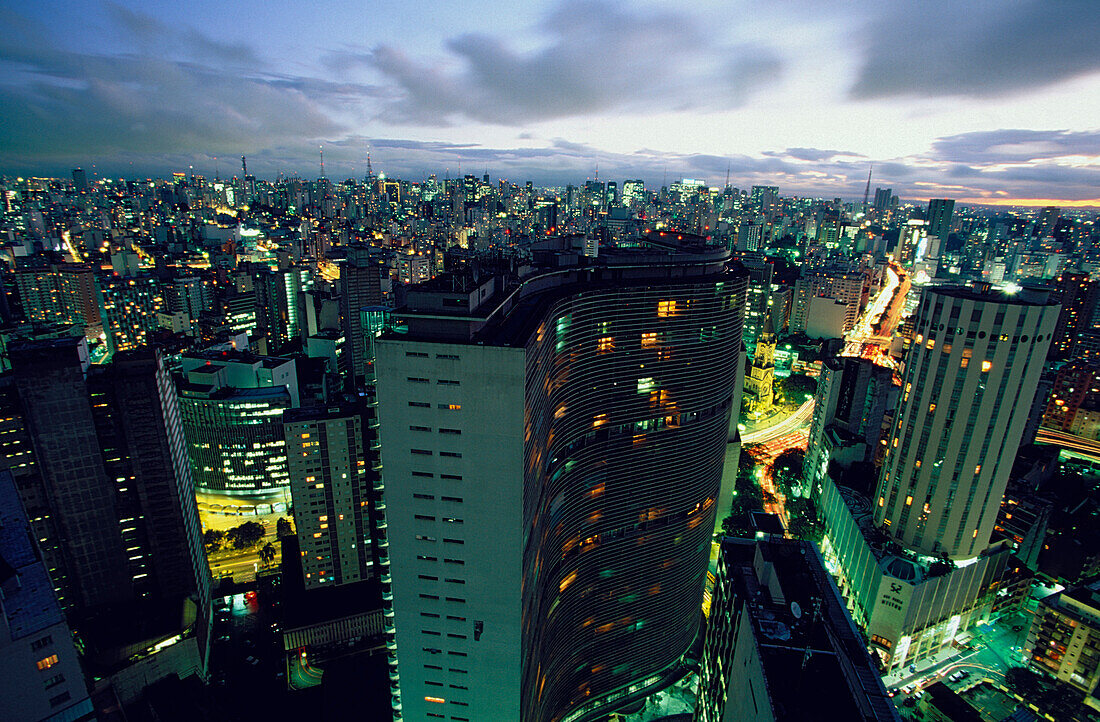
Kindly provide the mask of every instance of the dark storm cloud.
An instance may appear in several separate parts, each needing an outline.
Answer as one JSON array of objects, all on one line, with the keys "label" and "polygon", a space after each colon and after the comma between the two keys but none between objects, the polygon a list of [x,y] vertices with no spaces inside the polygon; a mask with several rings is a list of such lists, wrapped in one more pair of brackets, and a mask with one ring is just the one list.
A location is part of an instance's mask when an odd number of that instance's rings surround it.
[{"label": "dark storm cloud", "polygon": [[938,139],[933,143],[930,155],[936,159],[955,162],[1003,162],[1022,161],[1078,155],[1091,156],[1100,156],[1100,131],[1075,132],[1066,130],[1045,131],[1018,129],[1003,129],[959,134]]},{"label": "dark storm cloud", "polygon": [[379,72],[400,91],[400,97],[382,111],[381,117],[387,121],[445,125],[464,119],[506,125],[616,110],[658,112],[673,110],[733,108],[742,105],[753,90],[778,78],[783,67],[777,55],[764,47],[722,45],[685,12],[643,10],[611,0],[588,2],[565,0],[546,16],[538,29],[548,41],[537,50],[519,53],[499,38],[479,33],[461,34],[445,42],[451,56],[436,62],[411,57],[398,47],[383,44],[365,52],[341,51],[328,57],[329,66],[345,72],[363,66]]},{"label": "dark storm cloud", "polygon": [[994,97],[1040,87],[1100,70],[1100,8],[1095,0],[977,0],[966,2],[955,0],[929,0],[919,3],[880,0],[865,5],[874,19],[865,25],[859,37],[864,56],[851,93],[857,99],[900,96],[942,97],[947,96]]},{"label": "dark storm cloud", "polygon": [[[337,105],[342,94],[368,94],[370,89],[342,87],[306,79],[289,79],[262,73],[260,61],[247,48],[212,41],[193,32],[176,34],[148,17],[112,5],[109,13],[120,32],[131,36],[133,52],[119,55],[98,55],[73,51],[43,28],[9,14],[0,32],[0,70],[7,78],[0,88],[0,107],[4,107],[4,122],[0,124],[0,165],[15,168],[37,162],[80,162],[87,159],[155,154],[222,153],[256,149],[274,143],[338,133],[342,129],[317,107],[319,97]],[[174,56],[168,57],[164,48],[171,48]]]},{"label": "dark storm cloud", "polygon": [[805,161],[819,162],[840,156],[859,157],[864,157],[859,154],[848,151],[830,150],[811,148],[796,147],[794,148],[788,148],[784,151],[765,151],[763,155],[774,157],[787,157]]}]

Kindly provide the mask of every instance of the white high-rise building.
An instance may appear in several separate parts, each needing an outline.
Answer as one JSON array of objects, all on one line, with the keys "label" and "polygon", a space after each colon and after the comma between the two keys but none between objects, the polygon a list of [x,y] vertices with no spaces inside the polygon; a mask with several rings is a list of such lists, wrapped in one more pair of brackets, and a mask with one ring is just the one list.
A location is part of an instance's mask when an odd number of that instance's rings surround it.
[{"label": "white high-rise building", "polygon": [[1026,292],[1015,295],[953,287],[927,289],[918,308],[914,344],[907,359],[900,410],[890,437],[875,502],[875,522],[905,547],[925,554],[960,559],[972,558],[988,546],[996,515],[1021,438],[1058,317],[1059,306]]},{"label": "white high-rise building", "polygon": [[599,720],[683,677],[700,630],[702,593],[715,521],[731,501],[722,474],[732,420],[735,429],[746,272],[727,268],[728,250],[697,237],[679,242],[657,238],[651,247],[609,248],[583,267],[541,266],[512,286],[495,279],[444,276],[409,291],[407,308],[397,312],[408,332],[385,335],[377,343],[378,406],[392,593],[392,615],[401,719],[578,721]]}]

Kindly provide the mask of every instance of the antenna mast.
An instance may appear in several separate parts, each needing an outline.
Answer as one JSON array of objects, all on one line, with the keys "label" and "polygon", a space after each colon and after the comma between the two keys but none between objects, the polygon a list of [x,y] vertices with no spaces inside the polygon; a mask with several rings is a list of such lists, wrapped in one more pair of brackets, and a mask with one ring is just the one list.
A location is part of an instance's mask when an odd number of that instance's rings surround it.
[{"label": "antenna mast", "polygon": [[871,182],[871,177],[873,169],[873,163],[869,169],[867,181],[863,198],[863,207],[865,211],[866,209],[869,197]]}]

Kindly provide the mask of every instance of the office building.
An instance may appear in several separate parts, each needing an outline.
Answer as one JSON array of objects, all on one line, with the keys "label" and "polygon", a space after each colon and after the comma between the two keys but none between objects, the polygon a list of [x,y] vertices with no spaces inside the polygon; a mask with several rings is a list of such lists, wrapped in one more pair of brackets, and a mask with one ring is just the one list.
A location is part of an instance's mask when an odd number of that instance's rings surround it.
[{"label": "office building", "polygon": [[375,577],[370,514],[372,495],[378,477],[370,467],[366,446],[366,419],[360,412],[347,405],[289,410],[283,416],[287,446],[288,468],[296,529],[301,553],[301,566],[305,591],[325,586],[339,586]]},{"label": "office building", "polygon": [[285,492],[289,484],[282,414],[284,410],[300,406],[296,367],[293,359],[262,356],[225,347],[216,347],[205,351],[185,354],[181,360],[181,374],[177,381],[180,411],[196,486],[205,491],[232,494],[276,494]]},{"label": "office building", "polygon": [[846,268],[830,267],[832,268],[803,269],[803,275],[796,281],[790,315],[790,330],[792,334],[805,333],[811,320],[811,308],[814,298],[828,298],[844,305],[843,332],[850,331],[854,326],[867,293],[866,276],[863,272],[850,270]]},{"label": "office building", "polygon": [[78,324],[84,327],[87,338],[97,338],[103,329],[98,303],[94,271],[90,266],[74,264],[19,267],[14,274],[15,285],[27,320],[34,323],[51,324]]},{"label": "office building", "polygon": [[951,199],[930,199],[927,214],[925,229],[928,235],[939,239],[941,246],[947,243],[948,236],[951,231],[955,201]]},{"label": "office building", "polygon": [[[757,339],[764,325],[765,320],[771,313],[772,294],[771,290],[774,265],[763,253],[746,252],[733,255],[749,271],[749,281],[746,298],[743,340],[750,356],[754,354]],[[773,319],[773,329],[777,328]]]},{"label": "office building", "polygon": [[0,475],[0,623],[0,717],[10,722],[38,722],[42,720],[76,720],[93,719],[93,710],[71,631],[54,593],[53,584],[38,551],[12,476],[4,470]]},{"label": "office building", "polygon": [[833,463],[845,468],[855,463],[871,461],[881,438],[883,420],[894,408],[900,395],[900,387],[892,369],[878,365],[866,358],[832,358],[823,362],[818,380],[803,473],[802,496],[818,496],[821,481]]},{"label": "office building", "polygon": [[1025,291],[1015,295],[984,289],[932,286],[924,291],[914,321],[914,342],[907,357],[900,402],[895,413],[873,502],[823,476],[819,504],[826,525],[822,548],[854,615],[887,671],[929,657],[989,615],[1012,550],[1002,542],[990,545],[991,535],[1035,392],[1059,308],[1040,291]]},{"label": "office building", "polygon": [[116,692],[125,702],[147,684],[169,673],[205,675],[210,625],[210,580],[173,387],[159,353],[146,349],[118,354],[110,365],[89,367],[86,344],[81,337],[19,343],[12,348],[13,373],[26,428],[32,442],[39,475],[27,479],[19,494],[40,506],[49,519],[41,528],[57,537],[44,539],[44,562],[60,571],[54,581],[74,632],[82,637],[89,674],[116,681]]},{"label": "office building", "polygon": [[108,348],[113,353],[137,348],[149,344],[155,331],[158,327],[157,313],[167,310],[162,291],[157,280],[151,277],[113,277],[99,278],[99,307]]},{"label": "office building", "polygon": [[364,384],[368,373],[370,329],[365,328],[361,312],[364,308],[391,305],[391,285],[386,253],[382,249],[361,245],[352,245],[347,248],[347,259],[340,269],[340,313],[350,376],[354,385]]},{"label": "office building", "polygon": [[300,295],[313,289],[312,272],[306,269],[293,268],[275,270],[265,269],[253,274],[253,285],[255,296],[258,326],[267,331],[271,343],[281,346],[299,338],[303,324]]},{"label": "office building", "polygon": [[1061,306],[1061,310],[1051,346],[1051,356],[1058,358],[1070,358],[1075,355],[1080,335],[1090,329],[1100,295],[1100,285],[1090,280],[1089,274],[1064,271],[1055,280],[1055,285]]},{"label": "office building", "polygon": [[1030,666],[1052,676],[1082,691],[1085,703],[1100,710],[1100,696],[1097,691],[1100,680],[1100,580],[1089,584],[1070,588],[1041,599],[1030,628],[1026,648]]},{"label": "office building", "polygon": [[72,170],[73,189],[80,193],[86,192],[88,189],[87,174],[85,170],[79,167]]},{"label": "office building", "polygon": [[608,247],[583,267],[573,266],[583,238],[550,239],[536,248],[534,269],[513,286],[494,276],[475,282],[444,276],[409,291],[408,306],[397,313],[408,333],[384,335],[377,343],[378,398],[391,572],[400,714],[406,719],[503,720],[576,722],[601,718],[682,678],[700,629],[702,590],[717,509],[728,508],[730,491],[722,488],[723,460],[736,414],[745,272],[727,270],[728,250],[697,237],[662,238],[652,233],[623,248]]},{"label": "office building", "polygon": [[1095,440],[1100,440],[1100,365],[1083,361],[1072,361],[1061,366],[1054,375],[1054,380],[1042,414],[1041,426]]},{"label": "office building", "polygon": [[902,399],[890,438],[876,499],[875,522],[905,547],[923,554],[958,559],[970,559],[987,545],[1033,399],[1057,319],[1058,306],[1036,291],[1014,295],[956,287],[926,289],[917,311],[914,342],[907,357]]},{"label": "office building", "polygon": [[900,719],[863,641],[813,543],[772,537],[755,541],[727,538],[721,544],[700,670],[693,722],[809,722],[813,720],[886,720],[894,722]]}]

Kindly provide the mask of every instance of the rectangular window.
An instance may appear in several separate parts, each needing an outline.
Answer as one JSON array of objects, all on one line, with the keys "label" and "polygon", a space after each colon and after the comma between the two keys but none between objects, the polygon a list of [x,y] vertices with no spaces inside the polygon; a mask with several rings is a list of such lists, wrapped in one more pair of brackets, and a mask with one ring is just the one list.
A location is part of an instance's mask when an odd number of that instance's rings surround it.
[{"label": "rectangular window", "polygon": [[453,480],[462,481],[463,477],[460,475],[444,474],[440,474],[441,479]]},{"label": "rectangular window", "polygon": [[440,428],[438,433],[443,434],[459,435],[463,432],[458,429],[444,428]]},{"label": "rectangular window", "polygon": [[434,500],[434,495],[417,493],[413,494],[414,499],[427,500]]},{"label": "rectangular window", "polygon": [[38,670],[45,670],[57,664],[58,660],[58,656],[55,654],[39,660],[36,664]]},{"label": "rectangular window", "polygon": [[463,542],[465,541],[456,539],[444,538],[443,541],[445,543],[457,544],[461,545],[465,543]]},{"label": "rectangular window", "polygon": [[438,601],[440,596],[435,595],[420,593],[419,598],[426,600],[431,600]]},{"label": "rectangular window", "polygon": [[437,385],[454,386],[459,386],[460,382],[458,380],[441,379],[437,380]]},{"label": "rectangular window", "polygon": [[441,520],[446,523],[461,524],[463,523],[463,520],[459,518],[453,518],[445,517]]},{"label": "rectangular window", "polygon": [[436,354],[436,359],[455,360],[459,360],[460,357],[458,355],[446,354]]},{"label": "rectangular window", "polygon": [[430,536],[418,534],[414,537],[418,540],[425,541],[435,542],[437,538]]},{"label": "rectangular window", "polygon": [[465,604],[466,600],[462,598],[449,597],[445,597],[445,601],[450,602]]},{"label": "rectangular window", "polygon": [[463,584],[467,583],[462,579],[450,578],[445,578],[444,581],[448,583]]},{"label": "rectangular window", "polygon": [[455,458],[461,458],[463,454],[455,452],[445,452],[441,451],[439,455],[442,457]]},{"label": "rectangular window", "polygon": [[434,478],[434,474],[426,472],[418,471],[412,471],[411,474],[413,477],[428,478]]},{"label": "rectangular window", "polygon": [[424,402],[417,402],[411,401],[407,403],[410,407],[423,408],[430,408],[430,403]]},{"label": "rectangular window", "polygon": [[55,707],[68,701],[72,698],[69,692],[65,692],[61,694],[54,697],[50,698],[49,702],[51,707]]},{"label": "rectangular window", "polygon": [[461,410],[461,404],[438,404],[437,407],[438,409],[447,410]]},{"label": "rectangular window", "polygon": [[414,519],[424,521],[430,521],[435,522],[435,516],[416,514],[418,515],[414,515]]},{"label": "rectangular window", "polygon": [[58,674],[44,680],[44,687],[48,689],[64,682],[65,679],[63,674]]},{"label": "rectangular window", "polygon": [[409,429],[410,431],[425,432],[429,432],[432,430],[431,427],[415,425],[410,425]]},{"label": "rectangular window", "polygon": [[424,358],[428,358],[428,354],[423,352],[413,352],[407,351],[405,354],[406,357]]},{"label": "rectangular window", "polygon": [[32,651],[36,651],[52,643],[53,642],[51,634],[38,639],[31,643]]},{"label": "rectangular window", "polygon": [[415,455],[432,455],[433,452],[431,450],[417,449],[411,449],[411,453]]},{"label": "rectangular window", "polygon": [[429,383],[429,379],[421,377],[407,377],[407,381],[411,383]]},{"label": "rectangular window", "polygon": [[448,564],[465,565],[463,560],[448,558],[444,558],[444,562]]},{"label": "rectangular window", "polygon": [[459,497],[446,496],[442,496],[441,499],[442,501],[447,502],[462,503],[463,499]]}]

